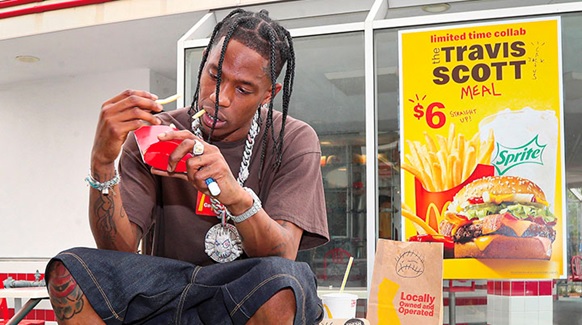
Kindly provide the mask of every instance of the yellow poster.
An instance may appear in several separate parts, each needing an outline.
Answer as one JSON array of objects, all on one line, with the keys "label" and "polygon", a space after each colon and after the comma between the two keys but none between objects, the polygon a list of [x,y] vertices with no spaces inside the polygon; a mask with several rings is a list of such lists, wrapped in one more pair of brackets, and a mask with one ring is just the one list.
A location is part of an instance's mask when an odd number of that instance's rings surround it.
[{"label": "yellow poster", "polygon": [[444,242],[444,279],[539,278],[557,278],[564,274],[565,197],[562,191],[564,182],[560,18],[517,20],[439,28],[400,31],[400,98],[402,190],[402,214],[406,241]]}]

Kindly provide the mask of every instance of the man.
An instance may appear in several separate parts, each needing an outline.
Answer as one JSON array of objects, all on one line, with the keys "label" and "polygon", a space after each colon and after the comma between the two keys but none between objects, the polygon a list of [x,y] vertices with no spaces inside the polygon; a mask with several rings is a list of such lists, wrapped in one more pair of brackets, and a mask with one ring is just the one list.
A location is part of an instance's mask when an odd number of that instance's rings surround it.
[{"label": "man", "polygon": [[[217,25],[204,52],[193,102],[190,108],[154,115],[162,110],[156,96],[144,91],[126,91],[104,103],[97,128],[91,159],[90,192],[90,225],[99,250],[78,248],[59,253],[47,266],[46,276],[51,302],[60,324],[314,324],[322,317],[321,301],[317,298],[315,277],[306,264],[294,262],[298,250],[324,244],[328,239],[327,226],[320,167],[320,149],[316,133],[306,124],[287,116],[295,63],[291,37],[287,31],[269,18],[267,12],[253,13],[238,9],[234,11]],[[132,132],[145,124],[174,125],[176,129],[158,135],[160,141],[176,140],[181,142],[169,156],[167,169],[156,169],[144,163]],[[153,229],[153,254],[161,257],[136,254],[140,240]],[[282,90],[282,112],[273,110],[273,99]],[[287,67],[283,85],[275,81],[286,62]],[[119,177],[114,163],[121,152]],[[176,169],[185,160],[186,172]]]}]

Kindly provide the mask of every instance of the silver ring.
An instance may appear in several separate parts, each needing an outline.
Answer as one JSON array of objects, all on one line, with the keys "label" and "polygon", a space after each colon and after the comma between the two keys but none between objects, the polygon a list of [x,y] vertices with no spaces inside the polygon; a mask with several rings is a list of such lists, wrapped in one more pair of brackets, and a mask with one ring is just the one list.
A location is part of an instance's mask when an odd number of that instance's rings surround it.
[{"label": "silver ring", "polygon": [[192,151],[194,156],[198,156],[203,154],[204,152],[204,147],[203,143],[197,140],[196,139]]}]

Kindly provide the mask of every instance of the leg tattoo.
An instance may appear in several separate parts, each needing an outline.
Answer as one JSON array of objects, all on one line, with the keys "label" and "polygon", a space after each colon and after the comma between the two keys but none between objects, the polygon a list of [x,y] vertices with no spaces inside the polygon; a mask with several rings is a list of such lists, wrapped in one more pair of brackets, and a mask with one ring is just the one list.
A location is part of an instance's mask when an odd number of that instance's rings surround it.
[{"label": "leg tattoo", "polygon": [[84,306],[83,293],[79,286],[69,272],[61,262],[54,262],[49,269],[50,277],[48,288],[50,295],[50,300],[56,316],[58,320],[66,320],[71,318],[82,311]]}]

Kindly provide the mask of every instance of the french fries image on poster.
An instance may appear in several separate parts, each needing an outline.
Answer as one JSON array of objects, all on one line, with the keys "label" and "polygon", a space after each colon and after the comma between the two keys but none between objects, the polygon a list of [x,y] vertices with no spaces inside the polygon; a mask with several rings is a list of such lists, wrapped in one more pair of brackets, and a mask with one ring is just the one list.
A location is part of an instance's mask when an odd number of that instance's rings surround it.
[{"label": "french fries image on poster", "polygon": [[487,133],[487,138],[481,141],[480,133],[476,133],[471,139],[466,139],[464,134],[456,132],[455,125],[451,122],[447,138],[438,134],[433,137],[428,132],[424,132],[425,142],[406,140],[407,149],[402,168],[411,173],[418,179],[426,190],[436,192],[448,190],[460,184],[473,173],[478,164],[490,164],[492,153],[494,149],[494,135],[492,131]]}]

